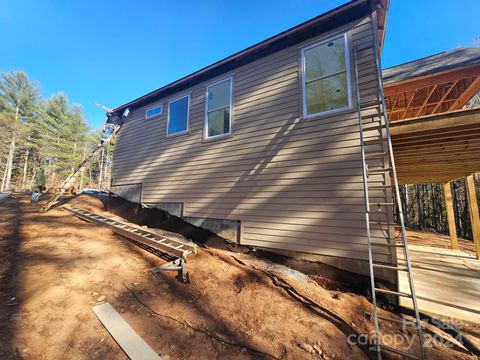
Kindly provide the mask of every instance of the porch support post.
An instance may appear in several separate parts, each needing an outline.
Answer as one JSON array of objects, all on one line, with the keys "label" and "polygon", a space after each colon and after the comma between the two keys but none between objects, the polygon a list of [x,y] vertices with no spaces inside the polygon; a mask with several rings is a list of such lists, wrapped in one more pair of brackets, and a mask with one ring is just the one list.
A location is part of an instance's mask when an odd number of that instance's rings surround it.
[{"label": "porch support post", "polygon": [[443,184],[444,197],[445,201],[449,232],[450,236],[451,244],[452,249],[458,250],[457,232],[456,228],[454,212],[453,205],[450,182],[448,182]]},{"label": "porch support post", "polygon": [[470,217],[472,229],[473,238],[475,246],[476,254],[477,259],[480,259],[480,218],[479,211],[476,194],[474,177],[475,176],[471,175],[466,177],[466,183],[467,193],[469,208]]}]

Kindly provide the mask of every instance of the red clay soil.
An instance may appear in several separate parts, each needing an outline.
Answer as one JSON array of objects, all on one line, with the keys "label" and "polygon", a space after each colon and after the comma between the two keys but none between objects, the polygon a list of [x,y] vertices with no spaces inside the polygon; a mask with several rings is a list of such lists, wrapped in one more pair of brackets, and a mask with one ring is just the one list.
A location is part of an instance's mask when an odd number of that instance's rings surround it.
[{"label": "red clay soil", "polygon": [[[93,313],[91,307],[97,303],[110,302],[143,339],[165,360],[182,359],[366,359],[372,356],[366,349],[346,340],[350,334],[369,334],[374,329],[368,317],[372,306],[364,297],[346,292],[327,290],[313,281],[302,281],[277,273],[267,272],[251,266],[255,263],[248,255],[204,248],[189,259],[190,284],[180,283],[173,272],[164,272],[154,275],[144,270],[165,262],[105,228],[86,223],[58,207],[44,214],[23,195],[0,204],[0,359],[126,359],[125,355]],[[451,339],[437,330],[437,339],[428,350],[429,359],[475,359],[459,344],[450,347],[443,344],[441,339]],[[398,350],[414,332],[389,322],[382,327],[384,335],[397,340]],[[72,202],[78,206],[101,213],[101,201],[81,196]],[[412,349],[416,353],[419,347],[416,341]],[[397,316],[382,310],[384,316]]]},{"label": "red clay soil", "polygon": [[[447,249],[451,249],[451,245],[450,236],[436,233],[422,231],[411,229],[407,229],[407,233],[408,243],[414,245],[424,246],[428,246]],[[473,241],[464,239],[462,238],[458,238],[458,243],[460,250],[462,250],[475,255],[475,249]]]}]

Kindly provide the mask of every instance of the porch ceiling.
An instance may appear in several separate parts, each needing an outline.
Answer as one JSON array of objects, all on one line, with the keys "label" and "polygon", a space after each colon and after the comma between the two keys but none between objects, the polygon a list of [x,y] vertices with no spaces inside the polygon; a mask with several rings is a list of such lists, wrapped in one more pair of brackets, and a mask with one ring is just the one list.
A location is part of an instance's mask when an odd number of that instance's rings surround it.
[{"label": "porch ceiling", "polygon": [[412,119],[391,122],[390,126],[398,179],[400,184],[427,183],[444,183],[480,171],[480,108],[421,117]]},{"label": "porch ceiling", "polygon": [[473,96],[480,91],[480,49],[474,48],[459,48],[400,65],[383,71],[385,96],[389,120],[392,122],[405,119],[414,118],[462,109]]}]

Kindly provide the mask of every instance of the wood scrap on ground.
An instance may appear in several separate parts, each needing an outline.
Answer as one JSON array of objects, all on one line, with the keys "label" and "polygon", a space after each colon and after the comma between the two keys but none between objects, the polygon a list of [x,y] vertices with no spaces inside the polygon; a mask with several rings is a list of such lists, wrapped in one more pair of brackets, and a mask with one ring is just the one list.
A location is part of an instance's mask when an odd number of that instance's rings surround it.
[{"label": "wood scrap on ground", "polygon": [[131,360],[161,360],[161,357],[145,342],[119,314],[110,303],[104,303],[93,307],[92,308],[93,311],[111,335]]}]

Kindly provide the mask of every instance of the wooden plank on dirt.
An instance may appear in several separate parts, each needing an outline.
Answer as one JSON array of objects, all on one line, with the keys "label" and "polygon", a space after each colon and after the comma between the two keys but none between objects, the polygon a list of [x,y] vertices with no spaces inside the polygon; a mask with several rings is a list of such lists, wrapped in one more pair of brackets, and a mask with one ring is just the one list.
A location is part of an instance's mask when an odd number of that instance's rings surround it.
[{"label": "wooden plank on dirt", "polygon": [[138,335],[113,307],[110,303],[105,303],[103,304],[92,307],[93,311],[114,339],[130,359],[135,360],[161,360],[161,357]]}]

